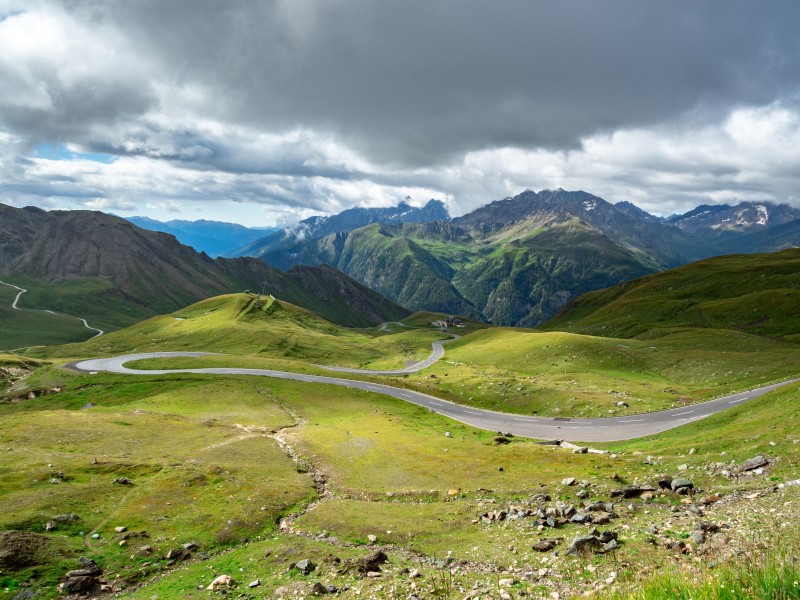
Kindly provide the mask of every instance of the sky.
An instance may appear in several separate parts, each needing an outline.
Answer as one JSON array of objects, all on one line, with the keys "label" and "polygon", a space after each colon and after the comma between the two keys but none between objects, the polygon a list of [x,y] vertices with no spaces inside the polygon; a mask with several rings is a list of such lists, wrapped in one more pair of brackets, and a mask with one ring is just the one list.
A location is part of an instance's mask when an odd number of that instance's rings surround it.
[{"label": "sky", "polygon": [[288,225],[312,215],[336,213],[355,206],[391,206],[408,197],[419,206],[432,198],[443,200],[454,217],[526,189],[582,189],[614,203],[625,200],[659,216],[688,211],[700,204],[756,200],[800,204],[800,2],[740,0],[495,0],[63,0],[0,0],[0,202],[16,206],[94,210],[162,219],[217,219],[253,226]]}]

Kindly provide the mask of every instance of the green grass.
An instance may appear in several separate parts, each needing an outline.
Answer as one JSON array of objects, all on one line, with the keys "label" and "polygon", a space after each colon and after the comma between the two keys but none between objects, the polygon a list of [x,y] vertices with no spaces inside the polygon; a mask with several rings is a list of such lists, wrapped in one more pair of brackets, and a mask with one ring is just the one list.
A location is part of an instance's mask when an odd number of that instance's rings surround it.
[{"label": "green grass", "polygon": [[[18,304],[22,310],[13,310],[11,305],[19,290],[4,285],[0,285],[0,339],[0,350],[7,350],[34,345],[54,345],[84,340],[98,333],[84,327],[81,321],[71,316],[52,314],[38,310],[30,310],[36,305],[28,297],[31,292],[22,295]],[[55,310],[54,305],[47,308]]]},{"label": "green grass", "polygon": [[[29,290],[22,297],[19,303],[20,307],[43,310],[51,310],[61,313],[86,318],[90,325],[107,331],[125,327],[152,316],[153,310],[139,306],[135,303],[122,300],[110,281],[103,279],[90,279],[68,280],[54,284],[47,284],[28,278],[17,275],[3,280]],[[95,333],[84,328],[84,332]]]},{"label": "green grass", "polygon": [[577,299],[555,318],[543,325],[543,329],[617,337],[651,336],[658,328],[692,327],[737,329],[755,334],[775,336],[791,336],[800,332],[800,284],[797,277],[800,272],[800,249],[791,249],[771,254],[722,256],[702,261],[639,279],[607,289],[589,293]]},{"label": "green grass", "polygon": [[242,293],[212,298],[171,314],[153,318],[121,331],[113,332],[82,344],[32,350],[29,355],[66,358],[152,351],[201,350],[239,355],[251,355],[251,364],[258,364],[258,356],[268,361],[278,360],[337,366],[380,368],[397,368],[429,356],[432,341],[447,338],[437,332],[403,329],[386,332],[376,329],[350,329],[335,325],[305,310],[287,303],[276,301],[257,306],[251,296]]},{"label": "green grass", "polygon": [[[493,441],[497,433],[478,430],[393,398],[334,386],[241,376],[80,374],[42,365],[5,395],[16,400],[0,403],[0,528],[42,534],[54,550],[41,564],[0,576],[0,598],[12,597],[21,586],[42,587],[42,597],[53,597],[56,580],[84,553],[98,561],[112,578],[129,586],[144,585],[129,598],[201,597],[214,574],[229,573],[238,581],[237,594],[253,578],[263,580],[255,594],[270,597],[279,586],[295,586],[301,596],[315,579],[355,588],[342,597],[395,597],[445,597],[440,571],[423,561],[448,556],[462,562],[452,576],[461,598],[476,585],[483,597],[498,596],[500,578],[515,566],[516,590],[547,597],[556,585],[582,595],[614,570],[619,594],[643,593],[642,598],[727,598],[719,590],[793,592],[784,580],[797,570],[773,551],[763,568],[752,568],[725,555],[726,547],[754,549],[750,531],[759,531],[769,546],[800,513],[797,487],[758,498],[738,509],[736,490],[759,490],[800,476],[798,383],[700,421],[646,439],[595,445],[616,454],[578,454],[517,437],[504,446]],[[461,339],[447,344],[445,359],[421,373],[387,380],[479,406],[511,411],[563,414],[625,414],[708,398],[800,373],[800,348],[783,340],[726,329],[663,327],[635,340],[471,325]],[[393,368],[428,355],[431,341],[444,337],[434,330],[396,328],[394,332],[343,329],[283,302],[257,307],[243,294],[212,299],[89,342],[28,352],[54,361],[156,349],[219,351],[229,356],[145,361],[148,366],[251,366],[320,372],[314,363]],[[717,491],[729,499],[703,518],[734,523],[721,547],[707,555],[724,566],[715,571],[649,542],[642,529],[656,522],[670,539],[687,539],[695,520],[672,495],[661,494],[631,511],[624,502],[614,526],[624,543],[615,555],[550,559],[530,550],[533,541],[556,534],[568,541],[588,528],[569,525],[556,532],[535,530],[524,519],[489,525],[473,522],[482,512],[523,502],[538,491],[575,504],[578,488],[559,484],[567,475],[588,481],[592,499],[608,499],[611,490],[635,482],[652,482],[686,464],[685,472],[703,494]],[[388,546],[391,562],[381,580],[361,580],[333,565],[333,554],[347,561],[370,552],[369,534]],[[168,549],[194,540],[210,558],[170,570],[162,557]],[[759,453],[771,459],[768,473],[735,481],[721,471]],[[78,513],[82,520],[45,533],[44,524],[56,514]],[[322,565],[314,577],[303,577],[288,567],[302,557]],[[115,525],[151,535],[120,547]],[[312,471],[293,462],[270,434],[277,431]],[[304,509],[318,499],[287,531],[276,526],[281,517]],[[414,314],[406,322],[425,328],[436,315]],[[28,357],[0,356],[0,367],[30,363]],[[413,582],[399,570],[421,566],[426,576]],[[152,556],[139,556],[134,550],[146,542],[156,549]],[[20,401],[28,390],[63,390]],[[111,483],[119,475],[133,479],[132,488]],[[312,477],[327,483],[320,499]],[[631,404],[627,410],[614,406],[621,399]]]},{"label": "green grass", "polygon": [[[99,557],[106,566],[131,578],[146,558],[130,559],[131,549],[119,546],[114,527],[124,525],[131,531],[147,531],[150,537],[133,543],[153,545],[157,563],[168,549],[192,540],[208,553],[274,530],[277,518],[298,503],[315,497],[311,482],[266,433],[296,422],[271,393],[250,383],[201,379],[158,378],[141,380],[99,377],[71,377],[62,393],[10,405],[0,403],[0,503],[5,507],[0,518],[0,530],[14,529],[43,533],[45,523],[57,514],[74,513],[81,517],[80,522],[60,526],[48,537],[69,539],[72,557],[83,551]],[[51,582],[57,574],[45,566],[21,575]],[[112,479],[123,476],[133,479],[134,486],[113,485]],[[100,533],[98,541],[79,534]],[[82,409],[90,400],[96,406]]]},{"label": "green grass", "polygon": [[[795,344],[729,330],[677,329],[660,331],[659,337],[648,339],[620,339],[514,328],[490,328],[471,333],[447,345],[444,359],[425,371],[405,378],[402,385],[477,407],[516,413],[561,416],[604,416],[645,412],[696,402],[795,376],[800,372],[800,348]],[[628,408],[617,407],[622,400],[628,403]]]}]

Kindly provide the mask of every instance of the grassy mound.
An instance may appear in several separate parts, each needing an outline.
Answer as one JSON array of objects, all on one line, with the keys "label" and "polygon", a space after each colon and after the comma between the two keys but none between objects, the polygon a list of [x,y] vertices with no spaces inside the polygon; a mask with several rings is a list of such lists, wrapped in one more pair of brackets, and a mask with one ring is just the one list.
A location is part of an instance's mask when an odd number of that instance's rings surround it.
[{"label": "grassy mound", "polygon": [[648,337],[658,328],[693,327],[740,330],[748,333],[784,337],[794,342],[800,329],[800,249],[790,249],[775,253],[755,255],[734,255],[718,257],[698,262],[602,290],[585,294],[567,306],[558,316],[544,324],[541,328],[612,337]]}]

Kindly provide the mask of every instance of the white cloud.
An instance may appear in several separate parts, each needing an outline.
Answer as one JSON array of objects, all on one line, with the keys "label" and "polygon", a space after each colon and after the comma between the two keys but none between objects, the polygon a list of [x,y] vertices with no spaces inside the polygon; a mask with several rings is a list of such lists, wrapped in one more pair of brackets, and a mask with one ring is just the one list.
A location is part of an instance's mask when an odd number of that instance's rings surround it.
[{"label": "white cloud", "polygon": [[[612,201],[627,200],[658,214],[687,210],[700,203],[758,199],[799,204],[800,122],[796,74],[800,59],[800,44],[791,24],[796,5],[780,1],[768,11],[753,10],[749,2],[732,2],[725,14],[694,3],[684,17],[646,3],[608,2],[601,11],[592,1],[579,2],[575,15],[559,4],[489,7],[410,0],[400,3],[285,1],[244,4],[197,0],[162,3],[85,0],[75,3],[52,0],[0,0],[0,202],[157,213],[176,212],[257,224],[289,223],[314,214],[337,212],[353,206],[388,206],[410,195],[418,204],[437,197],[456,215],[528,188],[584,189]],[[69,160],[46,160],[33,152],[41,141],[82,153]],[[93,152],[117,157],[108,164],[88,159]],[[495,26],[502,36],[480,35]]]}]

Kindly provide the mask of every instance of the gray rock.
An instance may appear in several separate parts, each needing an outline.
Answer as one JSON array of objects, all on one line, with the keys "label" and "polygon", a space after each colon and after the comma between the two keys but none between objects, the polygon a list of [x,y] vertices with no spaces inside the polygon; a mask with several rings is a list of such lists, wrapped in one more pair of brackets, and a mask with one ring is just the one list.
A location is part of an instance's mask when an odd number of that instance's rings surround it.
[{"label": "gray rock", "polygon": [[701,531],[694,531],[690,534],[690,538],[693,543],[697,545],[705,543],[705,534]]},{"label": "gray rock", "polygon": [[35,597],[35,593],[31,590],[22,590],[13,596],[12,600],[33,600]]},{"label": "gray rock", "polygon": [[579,536],[573,540],[565,552],[566,555],[572,555],[580,553],[590,549],[595,549],[600,547],[601,545],[599,538],[595,536]]},{"label": "gray rock", "polygon": [[307,559],[302,559],[295,564],[295,567],[300,570],[303,575],[308,575],[316,569],[316,565],[311,560]]},{"label": "gray rock", "polygon": [[80,521],[82,519],[78,515],[69,513],[71,514],[64,514],[55,516],[52,520],[61,523],[67,523]]},{"label": "gray rock", "polygon": [[547,552],[553,549],[557,545],[560,540],[556,538],[547,538],[540,540],[532,546],[532,549],[539,552]]},{"label": "gray rock", "polygon": [[133,483],[131,479],[126,477],[119,477],[114,479],[112,483],[114,484],[121,485],[133,485]]},{"label": "gray rock", "polygon": [[313,584],[310,594],[319,596],[322,595],[326,595],[328,592],[326,587],[322,585],[322,584],[318,581]]},{"label": "gray rock", "polygon": [[570,520],[570,521],[574,523],[581,524],[592,522],[592,517],[586,514],[582,514],[578,513],[573,515]]},{"label": "gray rock", "polygon": [[603,545],[603,551],[605,552],[609,552],[615,550],[619,548],[619,544],[617,540],[613,539]]},{"label": "gray rock", "polygon": [[671,487],[672,491],[680,493],[680,490],[684,489],[686,490],[693,489],[693,483],[689,480],[685,478],[674,478],[671,483]]},{"label": "gray rock", "polygon": [[607,524],[611,522],[611,516],[608,514],[595,514],[591,519],[592,524],[601,525]]},{"label": "gray rock", "polygon": [[609,542],[613,540],[617,540],[618,536],[617,532],[613,531],[605,531],[600,533],[598,537],[599,541],[604,544]]},{"label": "gray rock", "polygon": [[572,453],[579,454],[584,454],[588,453],[588,447],[580,447],[573,449]]},{"label": "gray rock", "polygon": [[388,561],[388,556],[381,550],[376,550],[369,555],[361,560],[361,563],[358,570],[364,573],[375,572],[380,572],[380,565]]},{"label": "gray rock", "polygon": [[575,485],[577,481],[576,478],[572,477],[567,477],[569,478],[564,478],[561,483],[563,485],[567,486],[571,486]]},{"label": "gray rock", "polygon": [[585,489],[580,489],[576,494],[577,498],[583,499],[589,496],[589,492]]},{"label": "gray rock", "polygon": [[91,576],[72,576],[59,586],[61,591],[68,593],[78,593],[87,592],[95,587],[99,583],[97,577]]},{"label": "gray rock", "polygon": [[756,456],[743,462],[740,468],[743,471],[748,471],[757,469],[763,467],[767,466],[769,463],[767,459],[760,455]]},{"label": "gray rock", "polygon": [[637,498],[642,494],[646,492],[651,492],[655,491],[655,488],[644,486],[629,486],[619,490],[614,490],[610,493],[612,497],[621,497],[627,499]]}]

